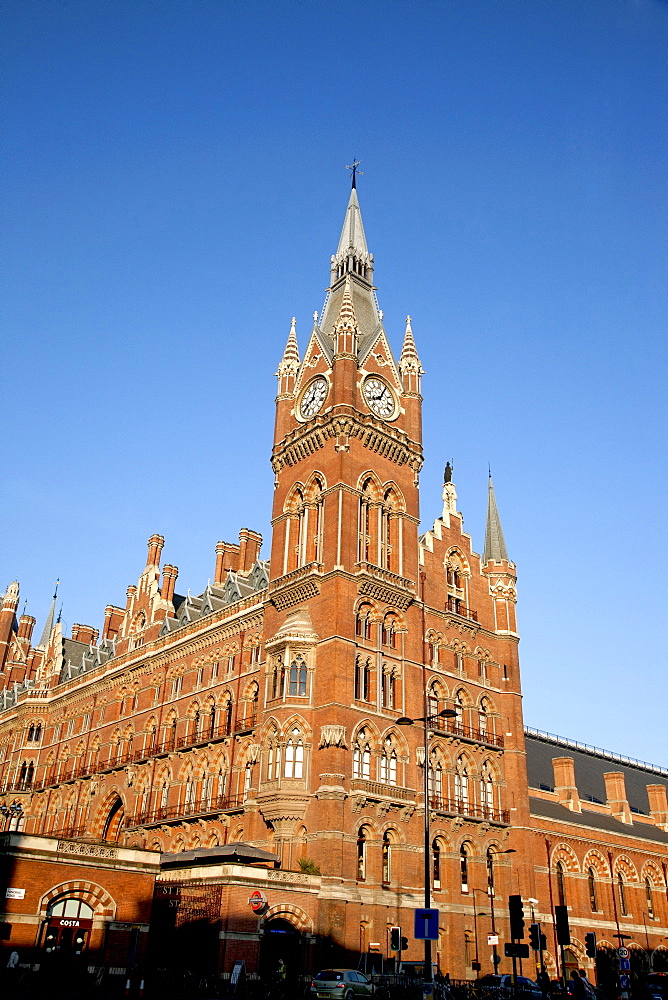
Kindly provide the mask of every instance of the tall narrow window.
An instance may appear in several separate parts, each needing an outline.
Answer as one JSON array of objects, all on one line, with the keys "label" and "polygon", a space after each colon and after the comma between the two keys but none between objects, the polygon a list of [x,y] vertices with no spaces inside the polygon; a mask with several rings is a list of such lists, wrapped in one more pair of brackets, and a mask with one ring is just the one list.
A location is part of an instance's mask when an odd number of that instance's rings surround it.
[{"label": "tall narrow window", "polygon": [[393,649],[397,648],[397,634],[396,629],[397,621],[395,616],[391,614],[388,614],[383,621],[382,628],[382,645],[386,646]]},{"label": "tall narrow window", "polygon": [[303,778],[304,762],[304,748],[300,730],[295,727],[291,733],[285,749],[284,778]]},{"label": "tall narrow window", "polygon": [[358,734],[353,749],[353,778],[370,779],[370,770],[371,754],[366,730],[362,729]]},{"label": "tall narrow window", "polygon": [[645,877],[645,887],[646,903],[647,907],[648,915],[650,919],[654,919],[654,913],[652,897],[652,883],[649,877]]},{"label": "tall narrow window", "polygon": [[245,767],[244,774],[244,778],[243,799],[244,803],[249,797],[250,791],[252,784],[252,763],[247,763]]},{"label": "tall narrow window", "polygon": [[486,818],[491,818],[493,813],[494,800],[492,772],[487,761],[483,766],[480,782],[480,800],[483,811]]},{"label": "tall narrow window", "polygon": [[380,760],[379,775],[380,781],[393,786],[397,785],[397,754],[391,738],[387,737],[384,742],[383,749]]},{"label": "tall narrow window", "polygon": [[590,906],[591,912],[596,912],[598,908],[597,903],[597,893],[595,875],[593,867],[588,868],[588,883]]},{"label": "tall narrow window", "polygon": [[620,871],[617,877],[617,883],[620,911],[622,915],[628,915],[624,880],[623,875]]},{"label": "tall narrow window", "polygon": [[461,891],[464,893],[468,893],[469,889],[469,874],[468,870],[469,850],[468,845],[465,843],[461,845],[460,852],[460,871]]},{"label": "tall narrow window", "polygon": [[443,784],[441,763],[432,751],[429,774],[430,800],[434,808],[441,808]]},{"label": "tall narrow window", "polygon": [[440,889],[441,885],[441,853],[440,842],[437,838],[432,843],[432,880],[434,889]]},{"label": "tall narrow window", "polygon": [[366,829],[362,827],[358,830],[357,843],[357,879],[361,881],[365,881],[366,875]]},{"label": "tall narrow window", "polygon": [[457,692],[455,699],[455,708],[456,716],[454,721],[456,729],[461,730],[464,724],[464,713],[465,703],[462,691],[461,690]]},{"label": "tall narrow window", "polygon": [[563,862],[559,861],[556,866],[556,872],[557,890],[559,905],[563,906],[567,905],[566,899],[565,882],[565,870]]},{"label": "tall narrow window", "polygon": [[355,663],[355,700],[370,701],[371,675],[370,661],[369,658],[365,658],[358,656]]},{"label": "tall narrow window", "polygon": [[480,738],[485,742],[487,738],[488,728],[488,717],[489,705],[485,698],[483,699],[480,705],[478,718]]},{"label": "tall narrow window", "polygon": [[391,665],[383,664],[382,671],[382,707],[385,709],[394,709],[395,701],[395,686],[394,669]]},{"label": "tall narrow window", "polygon": [[382,847],[382,881],[385,883],[390,883],[392,872],[391,858],[392,848],[392,843],[390,835],[388,831],[383,834]]},{"label": "tall narrow window", "polygon": [[303,697],[307,695],[307,671],[306,664],[301,655],[298,655],[292,662],[290,667],[289,682],[289,695]]},{"label": "tall narrow window", "polygon": [[460,762],[457,770],[455,773],[455,797],[457,810],[462,814],[468,813],[469,795],[469,780],[467,768],[463,762]]}]

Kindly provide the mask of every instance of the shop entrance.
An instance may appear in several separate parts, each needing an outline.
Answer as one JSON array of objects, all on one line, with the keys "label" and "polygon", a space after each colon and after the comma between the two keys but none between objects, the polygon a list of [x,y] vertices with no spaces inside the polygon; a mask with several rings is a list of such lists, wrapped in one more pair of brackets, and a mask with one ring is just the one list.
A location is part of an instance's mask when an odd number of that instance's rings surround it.
[{"label": "shop entrance", "polygon": [[86,948],[92,927],[93,909],[83,900],[76,898],[66,898],[55,901],[49,908],[43,936],[43,948],[46,954],[74,959],[82,955]]},{"label": "shop entrance", "polygon": [[286,920],[278,917],[269,919],[263,926],[260,953],[260,973],[263,978],[275,980],[281,961],[286,965],[286,977],[288,981],[293,981],[304,972],[304,940],[299,930]]}]

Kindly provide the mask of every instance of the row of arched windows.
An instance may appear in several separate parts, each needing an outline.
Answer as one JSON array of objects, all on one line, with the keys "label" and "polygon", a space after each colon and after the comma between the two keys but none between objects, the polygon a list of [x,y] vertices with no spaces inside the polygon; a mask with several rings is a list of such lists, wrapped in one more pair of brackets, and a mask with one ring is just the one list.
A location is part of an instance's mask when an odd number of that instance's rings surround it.
[{"label": "row of arched windows", "polygon": [[[589,866],[587,870],[587,879],[590,908],[592,913],[600,912],[597,874],[593,866]],[[566,867],[562,860],[556,862],[555,870],[558,901],[561,906],[569,905],[566,888]],[[625,878],[622,872],[618,871],[615,878],[616,901],[621,915],[625,915],[629,913]],[[649,918],[654,919],[654,907],[652,893],[654,887],[651,879],[646,875],[643,882],[645,901]]]},{"label": "row of arched windows", "polygon": [[271,676],[270,693],[271,699],[281,699],[286,697],[308,697],[308,672],[306,662],[299,653],[290,663],[289,667],[284,664],[280,656],[276,657]]}]

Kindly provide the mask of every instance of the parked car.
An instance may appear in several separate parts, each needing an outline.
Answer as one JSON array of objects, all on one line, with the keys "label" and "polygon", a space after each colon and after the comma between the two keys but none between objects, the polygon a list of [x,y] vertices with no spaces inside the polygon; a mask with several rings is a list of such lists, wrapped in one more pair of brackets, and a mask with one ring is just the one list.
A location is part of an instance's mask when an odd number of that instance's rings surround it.
[{"label": "parked car", "polygon": [[374,997],[378,1000],[387,1000],[388,994],[386,987],[374,984],[366,975],[356,970],[344,969],[328,969],[317,973],[306,993],[307,997],[325,1000],[353,1000],[357,997]]},{"label": "parked car", "polygon": [[663,972],[651,973],[647,976],[645,984],[645,995],[648,1000],[668,1000],[668,973]]},{"label": "parked car", "polygon": [[541,989],[536,982],[524,976],[518,975],[516,988],[513,983],[513,976],[508,974],[500,975],[488,974],[477,980],[477,985],[486,989],[498,989],[504,993],[516,990],[532,998],[541,998],[543,994]]}]

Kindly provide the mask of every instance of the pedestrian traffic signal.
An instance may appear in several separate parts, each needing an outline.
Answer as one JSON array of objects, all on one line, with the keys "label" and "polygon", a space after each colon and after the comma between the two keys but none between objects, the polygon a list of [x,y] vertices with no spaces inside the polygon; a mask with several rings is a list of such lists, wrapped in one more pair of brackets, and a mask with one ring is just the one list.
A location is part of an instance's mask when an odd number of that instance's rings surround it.
[{"label": "pedestrian traffic signal", "polygon": [[401,928],[397,926],[392,926],[390,929],[390,950],[399,952],[401,949]]},{"label": "pedestrian traffic signal", "polygon": [[511,936],[512,940],[520,940],[524,939],[524,914],[523,903],[521,895],[511,895],[509,898],[509,909]]},{"label": "pedestrian traffic signal", "polygon": [[541,947],[540,936],[540,923],[532,923],[529,928],[530,946],[535,951],[539,951]]},{"label": "pedestrian traffic signal", "polygon": [[563,905],[559,905],[555,907],[555,919],[557,935],[557,941],[559,945],[568,945],[571,943],[569,927],[568,913],[567,906]]},{"label": "pedestrian traffic signal", "polygon": [[596,934],[593,932],[589,932],[585,934],[585,948],[587,956],[592,958],[596,958]]}]

